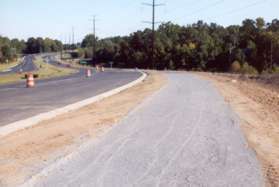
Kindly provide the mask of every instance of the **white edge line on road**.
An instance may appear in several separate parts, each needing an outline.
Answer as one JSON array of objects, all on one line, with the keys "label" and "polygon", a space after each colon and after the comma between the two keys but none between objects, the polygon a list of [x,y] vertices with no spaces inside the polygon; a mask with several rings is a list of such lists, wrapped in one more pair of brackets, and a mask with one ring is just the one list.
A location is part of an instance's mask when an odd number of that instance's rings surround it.
[{"label": "white edge line on road", "polygon": [[140,78],[127,84],[111,90],[107,92],[101,94],[84,100],[73,104],[68,105],[64,107],[48,112],[37,115],[33,117],[29,118],[9,124],[0,128],[0,137],[6,136],[14,132],[28,128],[32,127],[43,121],[51,119],[63,114],[76,110],[102,100],[109,97],[119,93],[140,83],[146,79],[147,75],[147,74],[141,71],[138,71],[143,74]]}]

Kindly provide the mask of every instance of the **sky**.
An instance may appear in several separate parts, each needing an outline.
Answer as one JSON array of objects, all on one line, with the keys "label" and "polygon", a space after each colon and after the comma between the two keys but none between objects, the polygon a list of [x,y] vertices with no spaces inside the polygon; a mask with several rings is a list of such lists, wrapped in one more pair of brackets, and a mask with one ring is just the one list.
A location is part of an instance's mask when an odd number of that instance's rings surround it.
[{"label": "sky", "polygon": [[[150,21],[152,15],[151,8],[142,4],[145,3],[151,3],[153,0],[0,0],[0,35],[12,38],[26,39],[30,37],[49,37],[54,39],[58,39],[64,42],[68,42],[73,28],[75,42],[81,41],[85,35],[92,32],[92,16],[96,14],[96,34],[99,38],[128,35],[131,33],[152,26],[143,22]],[[156,7],[156,21],[164,22],[171,21],[178,24],[184,25],[191,24],[200,20],[210,23],[214,22],[221,25],[226,26],[234,24],[241,24],[244,19],[249,18],[254,19],[258,17],[263,17],[268,22],[275,18],[279,18],[279,0],[156,0],[156,3],[162,3],[165,5]]]}]

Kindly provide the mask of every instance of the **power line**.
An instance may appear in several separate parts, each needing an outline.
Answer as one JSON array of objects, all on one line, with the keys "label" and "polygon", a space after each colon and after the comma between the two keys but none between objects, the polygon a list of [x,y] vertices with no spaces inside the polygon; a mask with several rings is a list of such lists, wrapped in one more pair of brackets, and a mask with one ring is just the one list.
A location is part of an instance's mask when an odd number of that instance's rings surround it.
[{"label": "power line", "polygon": [[154,56],[155,46],[155,24],[159,23],[155,21],[155,15],[156,15],[155,13],[156,7],[165,5],[161,3],[160,4],[156,4],[155,0],[153,0],[151,5],[151,3],[142,3],[143,5],[152,7],[152,19],[151,23],[150,21],[145,21],[145,23],[153,24],[152,25],[152,42],[151,57],[151,65],[154,70],[155,68]]},{"label": "power line", "polygon": [[201,12],[216,6],[224,2],[226,0],[218,0],[214,2],[210,4],[209,4],[206,6],[200,8],[194,11],[191,11],[193,12],[187,14],[180,18],[177,19],[182,19],[183,17],[183,19],[188,16],[191,15],[193,15]]},{"label": "power line", "polygon": [[238,12],[244,10],[248,8],[250,8],[259,4],[266,2],[267,1],[265,1],[259,0],[261,1],[257,1],[253,3],[252,3],[241,8],[230,11],[225,14],[232,14],[236,12]]},{"label": "power line", "polygon": [[215,2],[206,6],[196,10],[189,14],[186,15],[191,15],[196,14],[208,9],[216,6],[224,2],[226,0],[219,0]]},{"label": "power line", "polygon": [[214,19],[214,18],[226,15],[234,14],[234,13],[242,11],[252,7],[266,2],[267,1],[260,0],[258,1],[256,1],[249,4],[245,6],[235,9],[229,11],[223,14],[217,15],[213,17],[208,18],[210,19]]},{"label": "power line", "polygon": [[203,0],[193,0],[189,2],[188,1],[185,5],[184,3],[183,5],[185,6],[176,5],[176,7],[175,8],[171,8],[171,12],[174,13],[172,12],[176,12],[181,9],[185,9],[185,8],[184,6],[191,7],[196,6],[196,5],[201,3]]}]

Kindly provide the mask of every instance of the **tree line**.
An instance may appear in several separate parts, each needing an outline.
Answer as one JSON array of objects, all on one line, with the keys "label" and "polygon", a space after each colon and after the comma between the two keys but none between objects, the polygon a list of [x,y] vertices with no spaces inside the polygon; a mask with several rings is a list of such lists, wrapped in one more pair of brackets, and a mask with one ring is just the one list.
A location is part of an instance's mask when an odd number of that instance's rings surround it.
[{"label": "tree line", "polygon": [[15,39],[10,40],[9,38],[0,36],[0,63],[4,63],[10,61],[10,60],[14,60],[21,54],[32,54],[44,52],[57,52],[61,50],[63,45],[60,41],[51,39],[49,38],[39,38],[41,37],[35,38],[29,38],[27,41]]},{"label": "tree line", "polygon": [[[221,26],[214,23],[208,24],[202,21],[186,26],[182,26],[169,22],[161,24],[155,32],[155,37],[154,64],[156,69],[190,70],[213,71],[225,72],[230,71],[248,73],[257,73],[278,71],[279,55],[279,20],[275,19],[270,23],[266,23],[262,17],[255,20],[249,19],[244,20],[241,25],[234,25],[226,27]],[[152,42],[152,32],[149,28],[144,30],[132,33],[128,36],[120,37],[114,37],[97,40],[97,50],[94,61],[99,63],[113,61],[116,66],[121,67],[132,68],[136,67],[141,68],[152,68],[152,56],[151,52]],[[92,47],[93,35],[87,35],[82,42],[80,52],[84,57],[92,57]]]},{"label": "tree line", "polygon": [[[120,37],[120,36],[101,39],[96,38],[92,35],[87,35],[79,45],[63,45],[61,41],[55,40],[48,38],[29,38],[27,41],[15,39],[10,40],[9,38],[0,36],[0,62],[4,62],[17,58],[17,54],[30,54],[44,52],[57,52],[63,49],[77,49],[79,56],[87,58],[93,58],[93,52],[92,45],[94,39],[97,47],[93,62],[96,63],[103,63],[114,62],[114,66],[129,68],[152,68],[161,69],[184,70],[218,71],[223,72],[231,71],[235,72],[252,73],[272,72],[278,71],[279,61],[279,20],[275,19],[268,23],[262,18],[257,18],[256,20],[248,19],[244,20],[241,25],[233,25],[226,27],[213,23],[208,24],[201,21],[190,25],[182,26],[169,22],[161,24],[155,32],[154,56],[151,52],[152,44],[152,30],[148,29],[135,32],[127,36]],[[152,57],[154,57],[154,63],[152,63]]]}]

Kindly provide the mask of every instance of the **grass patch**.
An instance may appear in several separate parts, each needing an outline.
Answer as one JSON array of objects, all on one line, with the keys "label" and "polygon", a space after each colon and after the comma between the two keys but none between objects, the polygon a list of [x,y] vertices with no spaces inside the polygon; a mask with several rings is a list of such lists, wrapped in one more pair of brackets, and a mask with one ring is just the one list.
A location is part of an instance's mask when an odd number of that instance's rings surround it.
[{"label": "grass patch", "polygon": [[54,66],[50,64],[44,63],[42,58],[39,57],[38,56],[34,62],[38,69],[38,71],[34,72],[34,73],[38,74],[40,79],[44,79],[48,78],[59,77],[69,75],[77,72],[77,70],[69,69],[70,68],[65,68]]},{"label": "grass patch", "polygon": [[[42,58],[41,57],[37,57],[34,61],[34,64],[37,66],[38,70],[33,72],[34,74],[38,74],[39,75],[39,79],[46,79],[55,77],[59,77],[69,75],[77,72],[77,70],[69,69],[70,68],[65,68],[54,66],[50,64],[44,63]],[[24,81],[25,79],[25,73],[20,74],[16,73],[12,74],[11,74],[0,76],[0,84],[15,83],[13,82]]]},{"label": "grass patch", "polygon": [[16,82],[20,81],[24,79],[24,75],[22,74],[10,74],[6,75],[0,76],[0,84],[4,84]]}]

